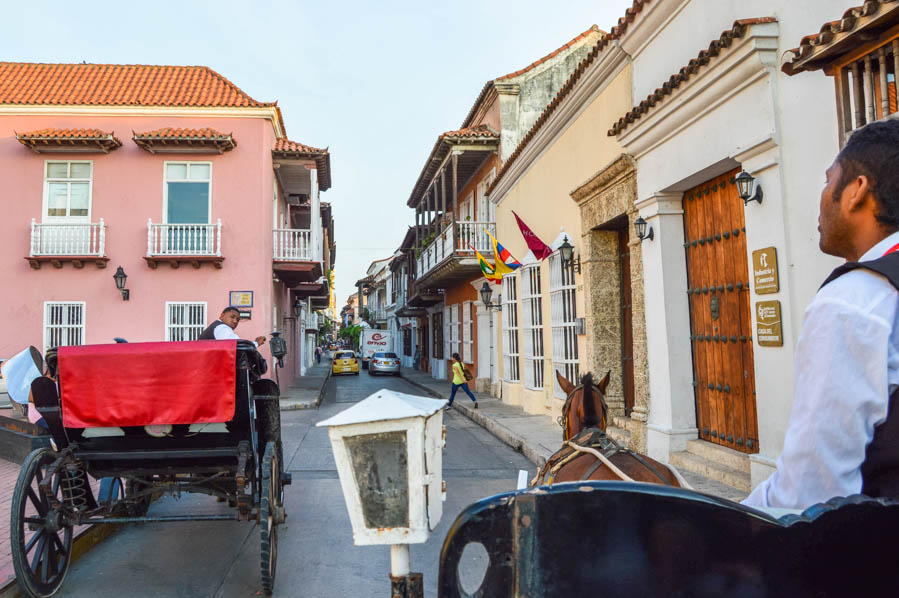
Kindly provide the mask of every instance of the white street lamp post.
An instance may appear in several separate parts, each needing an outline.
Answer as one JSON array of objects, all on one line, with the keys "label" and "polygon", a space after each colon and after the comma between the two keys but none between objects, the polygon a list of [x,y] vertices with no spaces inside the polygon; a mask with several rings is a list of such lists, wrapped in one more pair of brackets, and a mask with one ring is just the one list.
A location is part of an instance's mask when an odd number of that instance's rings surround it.
[{"label": "white street lamp post", "polygon": [[424,543],[440,521],[445,493],[442,477],[442,450],[445,444],[445,433],[442,420],[446,400],[438,400],[382,389],[355,405],[315,425],[327,427],[356,545],[390,545],[392,597],[419,598],[423,595],[422,574],[410,572],[409,543]]}]

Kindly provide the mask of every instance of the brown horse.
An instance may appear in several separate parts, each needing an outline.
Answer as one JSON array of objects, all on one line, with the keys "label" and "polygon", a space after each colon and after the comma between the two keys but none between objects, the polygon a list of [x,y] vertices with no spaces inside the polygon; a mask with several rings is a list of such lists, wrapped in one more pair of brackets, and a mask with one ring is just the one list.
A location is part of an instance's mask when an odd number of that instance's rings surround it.
[{"label": "brown horse", "polygon": [[610,372],[596,385],[591,373],[585,373],[577,387],[556,371],[558,382],[567,395],[561,420],[564,443],[562,448],[550,457],[540,470],[532,485],[540,485],[562,482],[590,480],[618,480],[657,483],[681,487],[677,477],[666,465],[623,447],[605,434],[608,412],[604,396],[610,377]]}]

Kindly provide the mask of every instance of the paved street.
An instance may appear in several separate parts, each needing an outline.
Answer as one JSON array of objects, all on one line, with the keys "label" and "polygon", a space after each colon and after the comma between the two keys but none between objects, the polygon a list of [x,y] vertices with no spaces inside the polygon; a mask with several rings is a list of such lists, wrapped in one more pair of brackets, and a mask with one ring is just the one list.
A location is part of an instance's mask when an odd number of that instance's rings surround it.
[{"label": "paved street", "polygon": [[[282,412],[283,437],[294,484],[286,489],[287,523],[281,527],[275,596],[305,597],[389,596],[389,549],[385,547],[353,547],[350,527],[326,431],[313,425],[382,387],[421,395],[400,378],[370,376],[364,370],[360,375],[331,378],[320,409]],[[63,589],[64,596],[90,598],[115,595],[141,596],[240,597],[261,595],[259,576],[259,534],[257,526],[245,522],[144,524],[127,526],[73,565]],[[460,414],[450,413],[445,421],[448,429],[443,471],[448,493],[443,520],[428,544],[412,547],[412,570],[423,572],[426,596],[436,596],[438,558],[442,541],[455,516],[467,505],[481,497],[514,489],[519,469],[533,470],[533,464]],[[168,498],[153,505],[151,512],[225,512],[223,505],[210,498],[189,496],[177,501]]]}]

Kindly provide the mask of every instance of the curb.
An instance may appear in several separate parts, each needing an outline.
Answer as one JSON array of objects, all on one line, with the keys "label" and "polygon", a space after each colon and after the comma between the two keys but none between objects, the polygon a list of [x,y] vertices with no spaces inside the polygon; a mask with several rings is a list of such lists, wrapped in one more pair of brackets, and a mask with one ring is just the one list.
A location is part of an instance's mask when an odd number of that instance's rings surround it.
[{"label": "curb", "polygon": [[[72,560],[70,567],[75,565],[80,558],[86,554],[93,548],[115,533],[120,528],[122,524],[95,524],[75,537],[72,544]],[[20,588],[15,577],[0,588],[0,598],[22,598],[26,595]]]},{"label": "curb", "polygon": [[[319,390],[316,399],[312,402],[300,402],[284,404],[280,404],[280,411],[287,411],[313,409],[318,408],[323,400],[325,386],[326,386],[332,374],[330,367]],[[4,598],[1,594],[0,598]]]},{"label": "curb", "polygon": [[[523,454],[526,458],[539,467],[545,464],[546,458],[522,436],[477,410],[471,408],[466,403],[453,408],[458,412],[482,427],[511,448]],[[400,374],[401,378],[411,385],[437,398],[446,399],[443,395]]]}]

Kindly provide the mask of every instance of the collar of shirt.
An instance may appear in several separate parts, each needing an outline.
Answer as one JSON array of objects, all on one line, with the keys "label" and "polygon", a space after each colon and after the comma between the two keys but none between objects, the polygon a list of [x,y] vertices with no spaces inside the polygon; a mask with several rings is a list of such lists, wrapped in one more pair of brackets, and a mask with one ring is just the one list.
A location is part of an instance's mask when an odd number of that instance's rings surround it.
[{"label": "collar of shirt", "polygon": [[899,247],[895,247],[899,244],[899,230],[886,237],[876,244],[863,254],[859,260],[859,262],[873,260],[881,257],[892,251],[899,250]]}]

